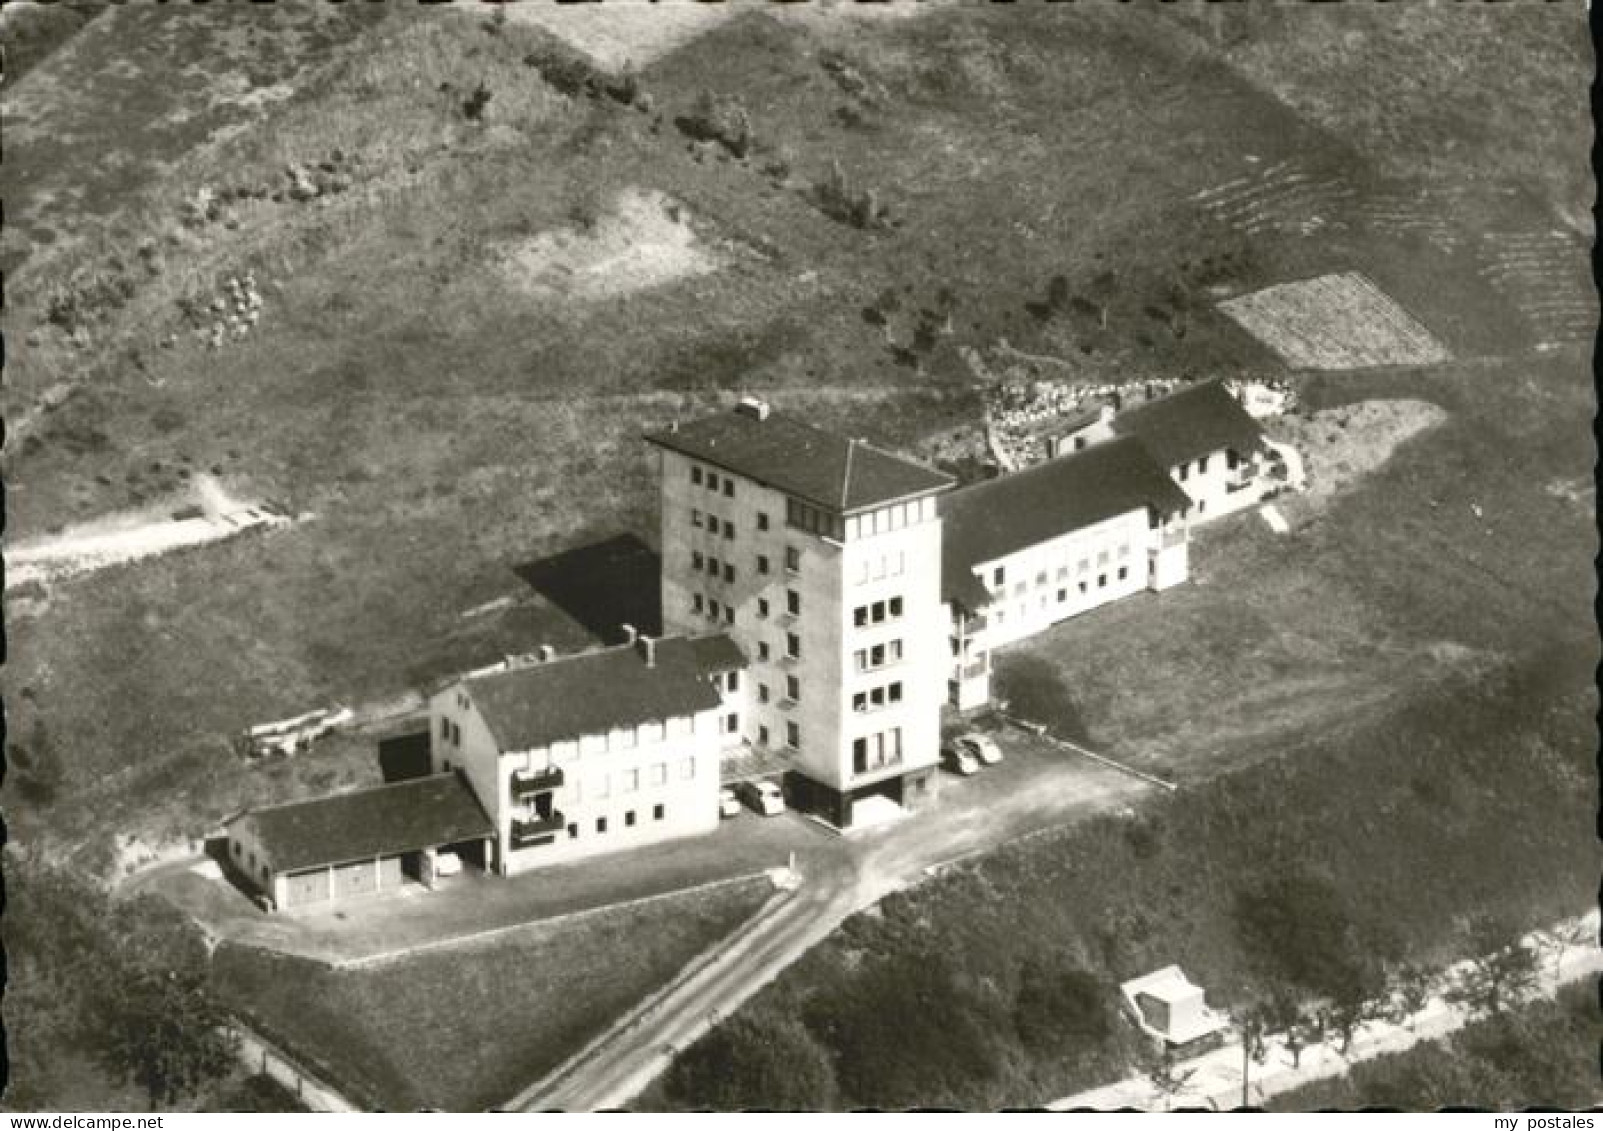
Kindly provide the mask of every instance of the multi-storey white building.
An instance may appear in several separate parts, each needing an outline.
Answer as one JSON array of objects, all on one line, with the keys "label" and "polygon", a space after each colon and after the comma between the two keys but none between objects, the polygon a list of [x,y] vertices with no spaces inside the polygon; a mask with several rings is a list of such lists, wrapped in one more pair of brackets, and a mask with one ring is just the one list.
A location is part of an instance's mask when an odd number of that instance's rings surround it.
[{"label": "multi-storey white building", "polygon": [[943,593],[950,609],[948,698],[953,705],[966,710],[988,701],[993,650],[1038,632],[1066,618],[1145,589],[1162,591],[1187,577],[1187,497],[1135,440],[1119,439],[944,495]]},{"label": "multi-storey white building", "polygon": [[647,436],[661,452],[662,612],[666,632],[721,629],[739,642],[750,661],[746,738],[756,746],[777,751],[788,763],[787,781],[793,801],[840,827],[851,826],[855,801],[879,795],[914,809],[933,792],[947,633],[940,588],[941,521],[935,497],[953,484],[950,478],[860,442],[830,434],[748,397],[736,409]]},{"label": "multi-storey white building", "polygon": [[495,668],[458,678],[430,697],[431,757],[435,773],[459,772],[481,804],[493,827],[493,858],[482,861],[486,869],[504,874],[710,831],[717,827],[721,753],[741,732],[745,703],[744,656],[727,635],[654,639],[629,633],[631,641],[617,647]]}]

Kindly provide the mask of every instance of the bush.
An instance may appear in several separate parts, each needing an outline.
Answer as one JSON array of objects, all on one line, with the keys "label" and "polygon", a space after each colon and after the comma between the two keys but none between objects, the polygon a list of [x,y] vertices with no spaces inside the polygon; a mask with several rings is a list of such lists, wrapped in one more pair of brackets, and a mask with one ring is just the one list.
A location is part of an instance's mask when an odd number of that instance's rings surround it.
[{"label": "bush", "polygon": [[948,959],[929,954],[915,960],[902,955],[868,960],[852,977],[832,987],[835,992],[809,1002],[804,1019],[808,1028],[832,1056],[842,1101],[847,1105],[898,1108],[954,1101],[975,1081],[993,1079],[1002,1065],[996,1035],[1007,1019],[958,975]]},{"label": "bush", "polygon": [[1345,1007],[1379,997],[1384,988],[1384,961],[1395,956],[1395,946],[1382,926],[1355,917],[1330,881],[1301,870],[1280,869],[1250,881],[1236,893],[1232,911],[1237,933],[1249,959],[1272,980],[1283,980]]},{"label": "bush", "polygon": [[799,1020],[758,1010],[740,1014],[713,1030],[675,1060],[664,1084],[671,1100],[692,1107],[726,1111],[755,1108],[789,1111],[814,1111],[834,1108],[837,1100],[836,1078],[827,1053]]},{"label": "bush", "polygon": [[1014,1026],[1022,1045],[1033,1051],[1074,1051],[1075,1044],[1100,1045],[1109,1035],[1113,1013],[1110,1004],[1113,988],[1094,974],[1079,967],[1068,954],[1056,951],[1026,959],[1020,969],[1013,1011]]},{"label": "bush", "polygon": [[830,218],[857,228],[866,230],[889,227],[891,222],[888,209],[872,189],[858,187],[849,183],[838,161],[832,164],[829,176],[822,182],[815,185],[814,194],[819,208]]},{"label": "bush", "polygon": [[994,697],[1008,704],[1007,711],[1015,717],[1046,725],[1053,735],[1072,741],[1089,744],[1090,738],[1077,705],[1061,674],[1050,662],[1039,656],[1022,653],[999,657],[996,665]]},{"label": "bush", "polygon": [[744,158],[752,151],[755,141],[749,113],[737,99],[715,95],[703,90],[690,112],[675,121],[682,133],[694,140],[716,142],[736,158]]}]

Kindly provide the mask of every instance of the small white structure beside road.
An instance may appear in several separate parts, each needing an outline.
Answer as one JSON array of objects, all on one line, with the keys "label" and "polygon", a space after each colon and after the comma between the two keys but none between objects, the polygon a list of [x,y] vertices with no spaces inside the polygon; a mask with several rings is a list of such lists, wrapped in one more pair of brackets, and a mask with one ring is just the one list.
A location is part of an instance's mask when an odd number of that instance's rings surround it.
[{"label": "small white structure beside road", "polygon": [[1122,984],[1121,991],[1140,1028],[1149,1035],[1173,1049],[1198,1047],[1201,1042],[1228,1028],[1229,1019],[1207,1007],[1204,989],[1190,982],[1178,966],[1172,965]]}]

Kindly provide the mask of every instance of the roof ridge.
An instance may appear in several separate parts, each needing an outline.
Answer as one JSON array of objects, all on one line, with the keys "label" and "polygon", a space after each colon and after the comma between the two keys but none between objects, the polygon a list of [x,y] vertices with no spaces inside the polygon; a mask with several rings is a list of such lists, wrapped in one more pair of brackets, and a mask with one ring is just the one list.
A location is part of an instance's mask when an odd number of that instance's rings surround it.
[{"label": "roof ridge", "polygon": [[855,440],[847,436],[846,441],[847,445],[845,466],[842,478],[839,509],[846,511],[850,493],[850,484],[855,446]]},{"label": "roof ridge", "polygon": [[399,786],[414,786],[420,783],[457,777],[456,770],[451,770],[393,781],[389,781],[332,792],[312,797],[278,802],[271,805],[248,807],[235,816],[252,816],[288,808],[333,801],[360,794],[381,792]]}]

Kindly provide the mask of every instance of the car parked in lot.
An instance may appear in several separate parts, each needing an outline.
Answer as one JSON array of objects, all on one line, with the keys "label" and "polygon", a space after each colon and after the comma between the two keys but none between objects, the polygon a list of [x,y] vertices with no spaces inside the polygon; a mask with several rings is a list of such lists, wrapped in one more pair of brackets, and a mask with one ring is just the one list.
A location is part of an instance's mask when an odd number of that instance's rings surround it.
[{"label": "car parked in lot", "polygon": [[770,781],[749,781],[741,783],[738,788],[740,796],[751,809],[764,816],[774,816],[786,812],[786,807],[783,795],[778,785]]},{"label": "car parked in lot", "polygon": [[954,739],[952,745],[957,748],[966,751],[982,764],[987,766],[999,764],[1004,759],[1001,750],[997,743],[989,736],[978,732],[969,732]]},{"label": "car parked in lot", "polygon": [[738,816],[741,811],[741,804],[734,790],[730,788],[722,788],[719,795],[719,812],[721,818],[729,818]]},{"label": "car parked in lot", "polygon": [[942,748],[942,764],[949,772],[962,776],[971,776],[979,770],[979,760],[966,749],[953,743]]}]

